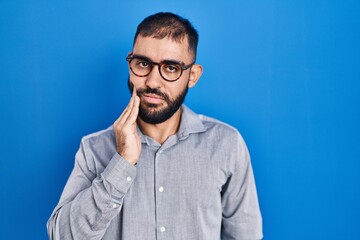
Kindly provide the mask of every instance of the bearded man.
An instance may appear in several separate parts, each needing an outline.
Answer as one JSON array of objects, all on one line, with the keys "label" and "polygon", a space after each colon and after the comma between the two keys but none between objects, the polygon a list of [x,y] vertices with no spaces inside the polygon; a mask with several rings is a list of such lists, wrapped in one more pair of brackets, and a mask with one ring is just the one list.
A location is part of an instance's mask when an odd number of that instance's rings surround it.
[{"label": "bearded man", "polygon": [[196,114],[183,104],[188,89],[194,87],[202,74],[203,67],[195,62],[199,34],[188,20],[172,13],[157,13],[144,19],[137,28],[132,51],[126,57],[129,69],[128,87],[132,95],[128,105],[112,126],[104,130],[84,137],[75,158],[75,165],[59,201],[48,222],[49,239],[100,239],[147,240],[162,239],[177,240],[262,239],[262,222],[249,154],[241,135],[235,128],[212,118]]}]

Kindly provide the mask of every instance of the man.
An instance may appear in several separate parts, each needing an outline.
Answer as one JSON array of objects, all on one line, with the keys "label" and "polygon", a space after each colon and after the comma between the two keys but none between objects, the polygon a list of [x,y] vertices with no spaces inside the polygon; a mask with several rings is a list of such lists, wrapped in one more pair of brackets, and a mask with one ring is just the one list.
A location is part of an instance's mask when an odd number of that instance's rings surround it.
[{"label": "man", "polygon": [[180,240],[258,239],[262,239],[262,223],[249,155],[245,144],[237,130],[212,118],[196,114],[183,104],[188,88],[194,87],[202,74],[202,67],[195,63],[198,34],[189,21],[173,13],[159,13],[148,17],[139,25],[135,35],[133,49],[128,55],[129,74],[128,85],[132,95],[127,107],[111,127],[83,138],[75,160],[75,165],[59,202],[48,222],[49,239],[103,239],[148,240],[159,239]]}]

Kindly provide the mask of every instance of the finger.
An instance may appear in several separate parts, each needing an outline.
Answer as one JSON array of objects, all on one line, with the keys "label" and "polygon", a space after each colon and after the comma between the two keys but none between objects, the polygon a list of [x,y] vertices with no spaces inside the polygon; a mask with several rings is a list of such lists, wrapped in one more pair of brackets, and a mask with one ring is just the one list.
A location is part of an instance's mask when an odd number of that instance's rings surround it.
[{"label": "finger", "polygon": [[[133,88],[132,97],[132,104],[130,105],[127,117],[123,119],[123,124],[129,123],[128,124],[128,125],[133,124],[136,120],[138,112],[139,100],[139,97],[137,96],[135,87]],[[133,116],[134,114],[136,116]],[[132,115],[133,117],[131,118]],[[136,103],[137,101],[138,103]],[[135,109],[135,113],[134,111]]]},{"label": "finger", "polygon": [[131,113],[128,118],[127,121],[128,124],[133,124],[135,123],[138,116],[140,100],[141,99],[137,96],[135,96],[134,101],[134,103]]},{"label": "finger", "polygon": [[123,119],[124,114],[128,111],[129,107],[129,103],[124,110],[122,112],[120,116],[116,119],[115,123],[119,122],[122,117]]},{"label": "finger", "polygon": [[121,114],[116,120],[114,123],[114,125],[117,125],[125,118],[123,117],[127,118],[126,114],[127,116],[129,113],[129,106],[128,104]]},{"label": "finger", "polygon": [[135,86],[133,88],[132,96],[137,96],[137,92]]},{"label": "finger", "polygon": [[114,125],[116,125],[120,123],[121,122],[125,122],[131,112],[132,107],[134,100],[134,92],[131,97],[127,106],[121,114],[119,118],[114,122]]}]

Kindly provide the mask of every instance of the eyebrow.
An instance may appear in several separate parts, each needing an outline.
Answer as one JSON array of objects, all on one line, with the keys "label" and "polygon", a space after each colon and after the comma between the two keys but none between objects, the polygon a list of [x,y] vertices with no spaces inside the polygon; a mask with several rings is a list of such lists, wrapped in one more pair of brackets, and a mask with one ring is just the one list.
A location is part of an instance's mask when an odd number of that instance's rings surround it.
[{"label": "eyebrow", "polygon": [[[174,63],[182,65],[183,65],[185,64],[181,61],[176,60],[172,59],[166,59],[159,62],[160,63]],[[140,58],[146,60],[150,62],[156,63],[158,63],[154,61],[150,59],[150,58],[143,55],[135,54],[134,54],[131,56],[138,58]]]}]

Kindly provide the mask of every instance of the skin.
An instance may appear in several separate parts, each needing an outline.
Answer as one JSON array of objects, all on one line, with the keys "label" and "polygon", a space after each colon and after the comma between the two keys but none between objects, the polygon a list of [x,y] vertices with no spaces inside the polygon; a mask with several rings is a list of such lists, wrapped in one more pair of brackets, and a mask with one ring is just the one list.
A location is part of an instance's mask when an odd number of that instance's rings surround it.
[{"label": "skin", "polygon": [[[139,158],[141,150],[141,142],[136,130],[137,124],[143,133],[161,144],[165,142],[168,137],[175,134],[179,128],[181,117],[181,109],[178,109],[176,113],[167,120],[159,124],[150,124],[143,121],[138,117],[139,107],[141,103],[143,107],[147,107],[145,103],[155,103],[157,106],[155,110],[166,108],[168,104],[158,96],[154,95],[147,95],[140,98],[136,95],[136,89],[149,87],[153,89],[155,88],[168,95],[171,99],[175,99],[187,86],[190,88],[194,87],[201,76],[203,70],[201,65],[195,63],[191,68],[184,71],[180,79],[174,82],[168,82],[162,79],[159,73],[157,65],[154,67],[149,75],[145,77],[136,77],[129,68],[130,80],[135,87],[128,105],[117,120],[113,124],[115,136],[117,152],[131,164],[136,164]],[[180,42],[176,42],[168,38],[160,39],[138,36],[133,47],[133,53],[139,55],[145,56],[155,62],[160,62],[164,60],[175,60],[182,61],[186,65],[190,64],[193,60],[194,56],[188,49],[188,43],[186,39]]]}]

